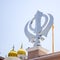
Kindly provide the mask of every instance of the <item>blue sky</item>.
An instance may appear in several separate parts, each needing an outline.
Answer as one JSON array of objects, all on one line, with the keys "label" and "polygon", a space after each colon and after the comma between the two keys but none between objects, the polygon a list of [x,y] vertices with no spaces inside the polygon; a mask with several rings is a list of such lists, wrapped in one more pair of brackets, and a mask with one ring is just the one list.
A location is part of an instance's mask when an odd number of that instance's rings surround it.
[{"label": "blue sky", "polygon": [[[60,10],[59,5],[60,7],[60,1],[58,0],[0,0],[0,55],[4,56],[8,54],[7,53],[11,50],[13,45],[15,46],[15,50],[17,51],[20,47],[22,42],[23,44],[24,49],[26,49],[28,47],[32,47],[32,45],[28,40],[24,33],[24,28],[27,22],[32,19],[35,14],[36,14],[37,10],[41,11],[42,12],[47,14],[48,13],[52,14],[54,18],[54,29],[55,27],[54,31],[55,37],[54,36],[55,42],[55,51],[60,51],[59,44],[60,46],[60,39],[59,41],[60,37],[60,26],[59,28],[60,22]],[[47,49],[51,52],[51,40],[52,42],[51,33],[51,28],[47,37],[44,41],[41,41],[42,48],[43,47]]]}]

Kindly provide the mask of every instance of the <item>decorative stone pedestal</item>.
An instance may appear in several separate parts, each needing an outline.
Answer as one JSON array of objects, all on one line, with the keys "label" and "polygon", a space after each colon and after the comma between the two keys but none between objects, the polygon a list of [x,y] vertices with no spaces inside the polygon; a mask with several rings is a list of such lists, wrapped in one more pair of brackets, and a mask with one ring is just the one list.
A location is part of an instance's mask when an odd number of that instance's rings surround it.
[{"label": "decorative stone pedestal", "polygon": [[49,52],[45,49],[39,46],[37,46],[35,47],[30,48],[26,51],[28,51],[28,59],[33,59],[39,57],[48,53]]}]

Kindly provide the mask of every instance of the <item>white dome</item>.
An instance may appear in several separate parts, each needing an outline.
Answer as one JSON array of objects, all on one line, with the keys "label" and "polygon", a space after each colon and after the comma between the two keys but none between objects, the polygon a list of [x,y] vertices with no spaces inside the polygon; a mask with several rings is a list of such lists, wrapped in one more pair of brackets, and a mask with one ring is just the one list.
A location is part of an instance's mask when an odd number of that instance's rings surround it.
[{"label": "white dome", "polygon": [[17,57],[8,57],[3,60],[21,60]]}]

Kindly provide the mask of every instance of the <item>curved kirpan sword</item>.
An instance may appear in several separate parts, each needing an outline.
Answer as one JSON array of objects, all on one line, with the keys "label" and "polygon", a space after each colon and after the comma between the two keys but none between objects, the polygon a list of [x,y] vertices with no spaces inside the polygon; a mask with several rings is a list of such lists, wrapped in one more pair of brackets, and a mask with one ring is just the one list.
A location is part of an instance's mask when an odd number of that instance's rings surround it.
[{"label": "curved kirpan sword", "polygon": [[[47,26],[43,29],[43,27],[47,24],[48,20],[48,17],[44,14],[41,16],[45,17],[45,22],[43,26],[42,24],[42,28],[43,30],[39,33],[40,39],[42,38],[43,40],[43,37],[42,36],[48,37],[47,36],[47,35],[50,29],[53,24],[53,16],[50,14],[48,14],[50,18],[50,20]],[[29,41],[33,43],[34,41],[35,43],[35,40],[36,36],[32,34],[32,33],[28,31],[28,25],[29,27],[33,32],[34,30],[34,34],[36,29],[34,29],[30,26],[32,25],[33,21],[36,17],[35,17],[30,21],[28,21],[24,29],[26,37],[27,36],[29,40]],[[42,13],[41,11],[40,13]]]}]

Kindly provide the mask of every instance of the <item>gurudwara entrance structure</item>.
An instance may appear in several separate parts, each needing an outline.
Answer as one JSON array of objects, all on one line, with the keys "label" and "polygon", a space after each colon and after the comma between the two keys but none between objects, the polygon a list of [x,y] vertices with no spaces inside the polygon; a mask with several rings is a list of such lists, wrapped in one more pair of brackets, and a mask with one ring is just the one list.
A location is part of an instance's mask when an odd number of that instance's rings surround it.
[{"label": "gurudwara entrance structure", "polygon": [[[60,52],[58,51],[59,52],[54,52],[54,27],[53,23],[54,19],[51,13],[50,15],[49,13],[47,14],[42,13],[44,12],[37,11],[37,12],[32,19],[33,20],[28,21],[25,26],[24,30],[25,34],[27,37],[29,41],[29,42],[33,43],[33,47],[28,48],[26,52],[25,49],[24,51],[22,44],[21,47],[17,52],[14,50],[14,45],[13,48],[8,54],[8,57],[5,58],[0,56],[0,60],[60,60]],[[48,33],[51,28],[52,26],[52,53],[50,53],[46,50],[48,49],[45,49],[45,48],[41,46],[41,40],[45,40],[45,37],[47,37]],[[26,54],[27,51],[27,55]],[[45,19],[42,19],[43,18]],[[43,22],[43,23],[42,24],[42,22]],[[32,32],[31,33],[31,31],[32,31]]]}]

